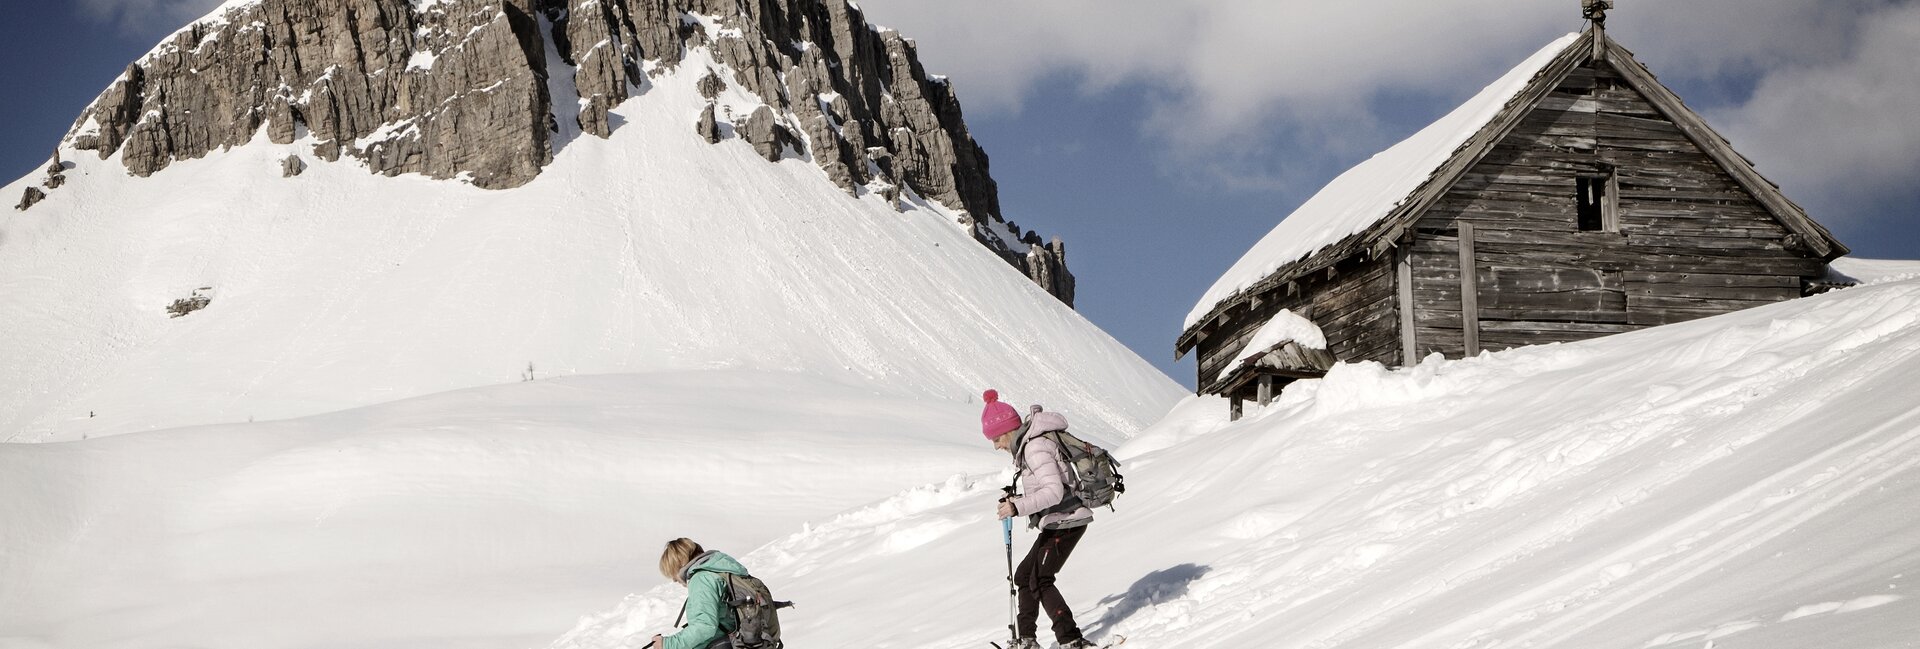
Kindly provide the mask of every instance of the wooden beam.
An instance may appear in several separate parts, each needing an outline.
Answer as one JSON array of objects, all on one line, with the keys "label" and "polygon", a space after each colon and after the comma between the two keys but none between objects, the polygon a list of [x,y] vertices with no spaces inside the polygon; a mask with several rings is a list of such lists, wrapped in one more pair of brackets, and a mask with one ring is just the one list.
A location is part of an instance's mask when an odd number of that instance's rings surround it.
[{"label": "wooden beam", "polygon": [[1405,367],[1415,365],[1417,358],[1417,351],[1415,347],[1415,323],[1412,258],[1412,245],[1401,246],[1398,255],[1397,284],[1402,354],[1402,362]]},{"label": "wooden beam", "polygon": [[1273,394],[1273,375],[1263,374],[1258,378],[1257,391],[1257,398],[1258,402],[1262,407],[1270,404]]},{"label": "wooden beam", "polygon": [[1462,358],[1475,356],[1480,351],[1479,334],[1479,313],[1477,275],[1475,267],[1475,238],[1474,227],[1471,222],[1461,221],[1458,226],[1459,265],[1460,270],[1462,323],[1464,339]]}]

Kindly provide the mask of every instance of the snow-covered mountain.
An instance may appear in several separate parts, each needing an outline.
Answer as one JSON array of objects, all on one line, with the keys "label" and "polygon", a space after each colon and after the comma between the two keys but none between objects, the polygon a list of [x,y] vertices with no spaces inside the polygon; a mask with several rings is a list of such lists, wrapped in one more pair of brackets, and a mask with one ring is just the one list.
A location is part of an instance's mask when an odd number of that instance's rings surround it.
[{"label": "snow-covered mountain", "polygon": [[[0,350],[0,440],[57,440],[177,426],[293,417],[532,377],[706,369],[801,372],[900,395],[965,403],[988,385],[1074,410],[1101,434],[1130,435],[1178,399],[1178,386],[1049,295],[1072,296],[1059,247],[1012,229],[1000,215],[983,154],[967,135],[947,83],[920,71],[909,40],[867,24],[844,0],[724,0],[651,3],[584,0],[235,0],[175,35],[132,66],[79,120],[48,171],[6,185],[5,194],[43,197],[0,218]],[[530,104],[532,125],[475,119]]]}]

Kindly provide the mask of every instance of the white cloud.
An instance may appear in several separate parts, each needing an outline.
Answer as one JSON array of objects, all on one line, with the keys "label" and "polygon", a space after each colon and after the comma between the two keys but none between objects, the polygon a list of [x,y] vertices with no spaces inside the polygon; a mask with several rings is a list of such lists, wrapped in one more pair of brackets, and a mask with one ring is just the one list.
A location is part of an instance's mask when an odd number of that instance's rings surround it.
[{"label": "white cloud", "polygon": [[1821,218],[1911,218],[1912,214],[1884,215],[1849,213],[1844,208],[1872,202],[1863,198],[1909,190],[1920,168],[1920,99],[1920,5],[1907,5],[1876,13],[1852,41],[1852,49],[1839,58],[1812,64],[1786,66],[1767,73],[1748,102],[1719,116],[1724,134],[1764,172]]},{"label": "white cloud", "polygon": [[[1384,147],[1468,97],[1553,37],[1585,27],[1574,0],[1375,0],[1347,2],[1312,0],[862,0],[871,20],[897,28],[918,41],[928,70],[952,76],[969,113],[1018,111],[1037,84],[1071,82],[1094,94],[1126,84],[1130,95],[1112,100],[1146,102],[1152,110],[1141,132],[1172,159],[1168,169],[1226,187],[1307,190],[1339,169]],[[1620,0],[1609,22],[1610,32],[1667,82],[1698,82],[1727,96],[1685,96],[1791,192],[1862,191],[1920,173],[1920,130],[1909,115],[1920,102],[1920,74],[1910,62],[1920,61],[1920,9],[1910,0]]]}]

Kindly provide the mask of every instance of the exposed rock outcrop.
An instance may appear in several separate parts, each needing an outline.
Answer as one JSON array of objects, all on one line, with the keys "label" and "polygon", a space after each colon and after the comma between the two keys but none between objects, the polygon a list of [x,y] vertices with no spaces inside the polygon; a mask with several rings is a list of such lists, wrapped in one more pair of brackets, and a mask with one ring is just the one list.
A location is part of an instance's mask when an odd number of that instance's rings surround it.
[{"label": "exposed rock outcrop", "polygon": [[46,170],[47,175],[42,184],[47,190],[56,189],[64,185],[66,179],[64,173],[67,165],[61,161],[58,151],[56,151]]},{"label": "exposed rock outcrop", "polygon": [[15,209],[21,211],[25,211],[46,198],[46,194],[39,188],[30,186],[24,190],[21,202],[16,205]]},{"label": "exposed rock outcrop", "polygon": [[443,179],[469,173],[475,185],[502,189],[526,183],[550,160],[543,38],[530,0],[415,3],[408,0],[258,0],[182,29],[130,67],[78,120],[69,138],[75,148],[95,150],[104,158],[117,151],[132,174],[148,176],[175,162],[246,143],[263,128],[275,143],[291,143],[303,130],[315,138],[314,155],[327,161],[350,155],[389,175],[416,172]]},{"label": "exposed rock outcrop", "polygon": [[784,125],[780,124],[770,108],[761,105],[748,117],[741,128],[742,137],[747,140],[760,155],[770,161],[778,161],[782,156],[783,151],[789,147],[800,148],[801,144]]},{"label": "exposed rock outcrop", "polygon": [[1056,237],[1052,242],[1043,246],[1034,244],[1028,251],[1025,268],[1029,277],[1043,288],[1070,307],[1074,305],[1075,285],[1075,277],[1067,270],[1065,256],[1065,243]]},{"label": "exposed rock outcrop", "polygon": [[716,116],[716,105],[710,102],[704,108],[696,124],[696,132],[702,136],[708,143],[716,143],[720,141],[721,135],[717,125]]},{"label": "exposed rock outcrop", "polygon": [[[834,184],[855,195],[868,190],[897,200],[905,190],[973,216],[975,238],[1033,277],[1044,271],[1034,257],[1016,252],[984,225],[1002,220],[986,155],[970,136],[950,84],[922,70],[913,42],[892,31],[873,28],[849,0],[255,0],[236,4],[178,32],[134,64],[76,120],[67,144],[108,157],[118,152],[130,173],[146,177],[178,161],[245,144],[263,130],[273,143],[311,142],[313,155],[328,162],[351,156],[383,174],[420,173],[436,178],[462,178],[484,188],[511,188],[531,181],[552,159],[561,120],[575,120],[582,133],[608,138],[619,125],[610,111],[651,83],[647,75],[677,70],[691,49],[706,47],[723,69],[704,71],[697,89],[711,100],[735,86],[762,105],[734,107],[750,116],[732,129],[771,161],[789,146],[820,165]],[[721,139],[720,116],[703,113],[696,129],[712,143]],[[570,87],[575,97],[549,97]]]},{"label": "exposed rock outcrop", "polygon": [[298,155],[291,155],[282,160],[282,167],[283,177],[291,178],[300,175],[306,168],[306,164]]}]

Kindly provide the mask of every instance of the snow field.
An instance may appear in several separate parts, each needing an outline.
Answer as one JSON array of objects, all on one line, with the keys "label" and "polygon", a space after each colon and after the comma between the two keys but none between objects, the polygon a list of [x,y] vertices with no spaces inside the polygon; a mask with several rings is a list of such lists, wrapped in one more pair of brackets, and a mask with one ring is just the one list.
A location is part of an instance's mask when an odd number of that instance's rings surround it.
[{"label": "snow field", "polygon": [[[1389,371],[1372,364],[1344,365],[1247,420],[1225,425],[1220,400],[1192,399],[1120,449],[1130,489],[1115,512],[1102,511],[1059,580],[1085,630],[1096,638],[1122,634],[1141,647],[1701,647],[1912,647],[1920,616],[1903,580],[1920,564],[1920,536],[1910,524],[1920,497],[1920,405],[1910,390],[1920,374],[1920,281],[1874,285],[1675,326],[1575,344],[1528,348]],[[990,511],[1005,471],[949,480],[802,531],[743,555],[749,568],[800,605],[782,619],[794,645],[963,648],[1005,635],[1004,552]],[[664,584],[590,617],[549,647],[626,647],[668,627],[683,590]],[[1033,537],[1023,532],[1015,541],[1020,554]]]},{"label": "snow field", "polygon": [[0,445],[0,599],[0,647],[479,647],[530,646],[550,639],[576,617],[658,577],[653,565],[663,541],[687,534],[724,547],[752,547],[856,504],[941,476],[992,470],[999,460],[970,429],[976,406],[881,396],[865,385],[835,384],[810,375],[730,371],[570,377],[457,391],[303,419],[169,430],[68,443]]}]

